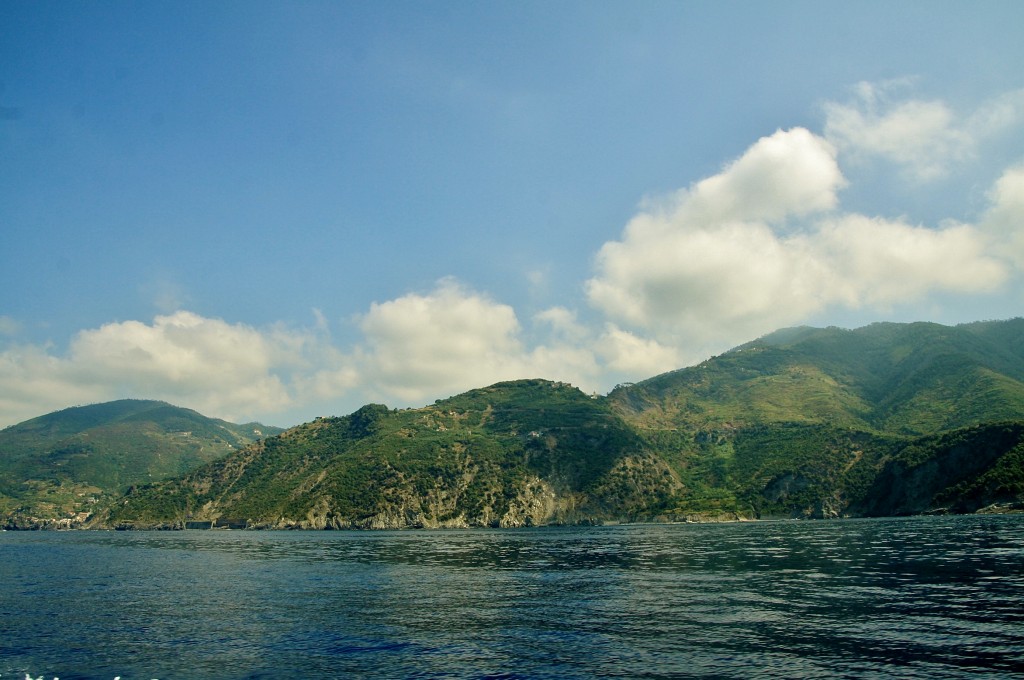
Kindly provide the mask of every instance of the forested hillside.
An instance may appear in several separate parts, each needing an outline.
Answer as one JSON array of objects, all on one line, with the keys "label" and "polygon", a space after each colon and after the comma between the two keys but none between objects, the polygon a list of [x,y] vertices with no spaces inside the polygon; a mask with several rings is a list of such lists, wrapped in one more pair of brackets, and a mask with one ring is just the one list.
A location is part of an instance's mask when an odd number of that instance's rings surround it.
[{"label": "forested hillside", "polygon": [[877,324],[856,330],[799,328],[779,331],[695,366],[615,389],[608,397],[590,397],[568,385],[541,380],[514,381],[471,391],[423,408],[399,411],[371,404],[346,417],[319,419],[239,451],[177,480],[134,488],[101,522],[119,527],[183,526],[188,522],[242,526],[318,528],[375,528],[504,526],[613,521],[678,521],[953,512],[1019,508],[1024,493],[1024,319],[949,327],[932,324]]},{"label": "forested hillside", "polygon": [[[1024,491],[1008,462],[999,463],[1000,488],[965,499],[953,492],[918,498],[912,503],[868,500],[886,492],[874,480],[907,450],[930,452],[924,458],[945,456],[945,440],[931,435],[962,431],[972,450],[990,448],[989,430],[975,426],[1024,421],[1024,319],[947,327],[929,323],[901,324],[881,323],[854,330],[799,328],[781,330],[695,366],[615,389],[609,396],[615,411],[637,427],[654,449],[683,469],[691,494],[679,502],[685,509],[706,511],[717,506],[756,516],[832,516],[846,514],[937,511],[947,507],[967,512],[992,503],[1012,502]],[[932,484],[962,485],[971,468],[946,468]],[[1016,449],[1011,440],[997,437],[997,446],[1006,456]]]},{"label": "forested hillside", "polygon": [[524,526],[554,522],[587,522],[636,513],[645,514],[667,505],[679,488],[678,480],[666,463],[650,452],[628,424],[612,412],[604,400],[590,398],[572,386],[540,380],[522,380],[480,389],[419,409],[397,411],[371,404],[346,417],[318,419],[216,462],[180,480],[134,489],[111,515],[111,523],[141,522],[145,524],[208,520],[273,527],[332,528],[388,528],[460,526]]},{"label": "forested hillside", "polygon": [[518,380],[476,389],[421,408],[399,410],[372,403],[347,416],[323,418],[281,432],[256,424],[237,426],[160,402],[126,401],[69,409],[0,431],[0,497],[9,527],[37,526],[39,516],[92,526],[130,528],[204,526],[300,528],[516,527],[546,524],[848,516],[1024,510],[1024,319],[948,327],[935,324],[876,324],[855,330],[802,328],[781,330],[694,366],[614,389],[607,397],[588,396],[571,385],[539,379]]},{"label": "forested hillside", "polygon": [[73,523],[109,496],[122,494],[130,485],[178,476],[262,438],[279,433],[282,429],[254,423],[240,425],[206,417],[194,411],[157,401],[141,400],[120,400],[111,402],[65,409],[23,422],[0,431],[0,523],[31,526],[58,521],[65,525]]}]

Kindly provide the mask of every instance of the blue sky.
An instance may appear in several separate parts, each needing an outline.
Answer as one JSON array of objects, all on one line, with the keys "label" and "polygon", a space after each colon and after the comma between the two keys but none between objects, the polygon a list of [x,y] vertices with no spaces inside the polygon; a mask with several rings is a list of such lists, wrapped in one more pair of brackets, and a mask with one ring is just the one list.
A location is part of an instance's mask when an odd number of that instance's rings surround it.
[{"label": "blue sky", "polygon": [[1017,2],[131,2],[11,2],[0,3],[0,427],[62,407],[125,397],[162,399],[218,417],[290,425],[375,402],[411,407],[507,378],[538,377],[569,381],[590,393],[691,364],[780,327],[804,324],[854,327],[881,320],[953,323],[1020,316],[1024,305],[1024,4]]}]

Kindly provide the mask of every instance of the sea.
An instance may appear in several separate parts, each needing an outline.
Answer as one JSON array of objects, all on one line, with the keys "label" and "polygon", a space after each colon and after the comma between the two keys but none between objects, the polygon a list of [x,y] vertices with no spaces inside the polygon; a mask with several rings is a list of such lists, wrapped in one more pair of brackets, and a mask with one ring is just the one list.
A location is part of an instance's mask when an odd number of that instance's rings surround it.
[{"label": "sea", "polygon": [[913,518],[394,532],[179,531],[175,532],[0,532],[0,675],[1,679],[363,678],[1024,678],[1024,515]]}]

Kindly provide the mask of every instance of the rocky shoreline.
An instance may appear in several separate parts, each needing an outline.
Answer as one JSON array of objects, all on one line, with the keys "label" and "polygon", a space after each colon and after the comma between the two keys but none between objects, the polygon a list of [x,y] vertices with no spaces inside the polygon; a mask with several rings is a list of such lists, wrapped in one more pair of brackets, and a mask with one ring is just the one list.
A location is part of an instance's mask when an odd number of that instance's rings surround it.
[{"label": "rocky shoreline", "polygon": [[[573,521],[524,521],[519,523],[495,522],[488,524],[467,521],[462,517],[440,522],[414,518],[403,521],[396,517],[373,516],[359,521],[318,521],[282,519],[276,522],[253,522],[234,520],[194,520],[156,523],[126,522],[107,524],[93,517],[44,518],[16,516],[6,518],[0,530],[7,531],[69,531],[73,530],[124,531],[244,530],[249,531],[368,531],[423,530],[428,531],[489,529],[514,529],[547,527],[586,526],[705,524],[801,520],[844,519],[860,518],[850,515],[827,517],[804,516],[794,517],[749,517],[735,513],[727,512],[717,514],[703,513],[674,516],[638,517],[613,519],[579,518]],[[1024,514],[1024,502],[993,503],[972,512],[955,512],[945,507],[905,516],[985,515],[1001,515]]]}]

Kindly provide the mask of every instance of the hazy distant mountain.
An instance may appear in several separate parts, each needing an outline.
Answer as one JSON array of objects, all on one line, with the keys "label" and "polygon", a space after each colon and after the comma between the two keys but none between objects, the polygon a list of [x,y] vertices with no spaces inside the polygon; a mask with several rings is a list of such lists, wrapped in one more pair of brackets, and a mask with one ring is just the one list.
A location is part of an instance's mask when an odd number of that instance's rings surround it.
[{"label": "hazy distant mountain", "polygon": [[188,521],[271,527],[334,528],[390,528],[456,526],[520,526],[551,523],[896,514],[936,511],[969,512],[997,503],[1010,508],[1024,501],[1024,319],[949,327],[932,324],[878,324],[855,330],[801,328],[782,330],[692,367],[615,389],[607,398],[591,398],[571,386],[540,380],[513,381],[471,391],[420,409],[398,411],[371,404],[346,417],[318,419],[237,451],[179,479],[134,488],[103,521],[118,526],[182,526]]},{"label": "hazy distant mountain", "polygon": [[0,431],[0,516],[16,514],[19,522],[33,524],[33,518],[44,519],[68,518],[72,513],[87,512],[105,496],[122,493],[131,485],[178,476],[265,437],[280,433],[282,429],[254,423],[240,425],[206,417],[194,411],[158,401],[121,400],[113,402],[70,408],[35,418]]}]

